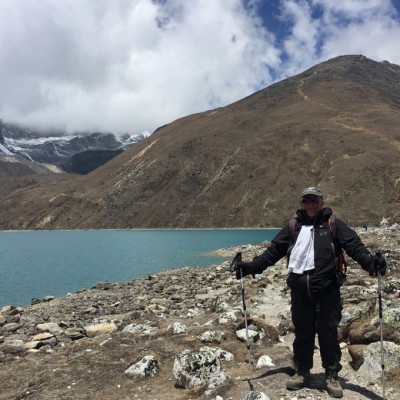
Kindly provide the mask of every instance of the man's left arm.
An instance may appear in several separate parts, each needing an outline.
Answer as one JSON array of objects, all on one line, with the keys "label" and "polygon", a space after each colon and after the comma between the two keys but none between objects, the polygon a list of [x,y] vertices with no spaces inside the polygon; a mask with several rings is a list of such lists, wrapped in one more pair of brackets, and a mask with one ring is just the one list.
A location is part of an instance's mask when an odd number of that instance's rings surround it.
[{"label": "man's left arm", "polygon": [[376,254],[373,257],[358,235],[355,231],[349,227],[341,220],[337,219],[336,222],[336,228],[338,244],[340,245],[351,258],[361,265],[362,269],[369,272],[370,276],[377,276],[378,271],[383,276],[386,272],[386,260],[382,254]]}]

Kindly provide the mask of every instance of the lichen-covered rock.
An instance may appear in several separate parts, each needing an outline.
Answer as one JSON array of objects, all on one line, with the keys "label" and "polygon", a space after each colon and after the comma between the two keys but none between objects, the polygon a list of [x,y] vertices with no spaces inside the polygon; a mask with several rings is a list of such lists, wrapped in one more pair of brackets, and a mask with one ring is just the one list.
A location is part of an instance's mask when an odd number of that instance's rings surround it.
[{"label": "lichen-covered rock", "polygon": [[213,343],[211,342],[221,343],[225,338],[225,333],[222,331],[206,331],[198,336],[199,340],[206,343]]},{"label": "lichen-covered rock", "polygon": [[218,358],[222,361],[231,361],[234,359],[234,355],[232,353],[225,350],[221,349],[217,347],[205,346],[204,346],[200,348],[200,351],[209,351],[215,353]]},{"label": "lichen-covered rock", "polygon": [[244,400],[270,400],[270,399],[265,393],[261,392],[252,391],[245,396]]},{"label": "lichen-covered rock", "polygon": [[236,322],[237,320],[236,314],[235,311],[226,311],[221,314],[218,319],[219,324],[226,324],[230,322]]},{"label": "lichen-covered rock", "polygon": [[130,324],[125,327],[122,331],[128,333],[141,335],[140,334],[146,335],[150,335],[156,333],[159,329],[148,324],[144,323],[145,324]]},{"label": "lichen-covered rock", "polygon": [[160,370],[158,360],[153,356],[149,355],[144,357],[139,361],[124,371],[125,374],[134,376],[147,377],[153,377],[158,374]]},{"label": "lichen-covered rock", "polygon": [[167,331],[172,333],[175,334],[181,334],[186,333],[187,329],[188,329],[187,326],[178,322],[175,322],[167,327]]},{"label": "lichen-covered rock", "polygon": [[350,323],[354,321],[362,319],[367,317],[374,308],[374,302],[370,301],[365,301],[359,304],[352,306],[346,307],[342,312],[342,318],[338,328],[339,332],[339,336],[342,336],[347,329]]},{"label": "lichen-covered rock", "polygon": [[[382,315],[383,321],[385,323],[392,326],[397,329],[400,329],[400,304],[391,307],[389,306],[384,307]],[[376,325],[379,320],[378,316],[370,322],[374,325]]]},{"label": "lichen-covered rock", "polygon": [[[364,348],[363,353],[364,359],[364,363],[360,366],[359,372],[367,377],[372,381],[378,381],[381,377],[382,371],[381,364],[382,366],[381,357],[381,342],[376,342],[370,344]],[[395,368],[398,368],[400,364],[400,346],[395,344],[391,342],[383,341],[383,350],[384,368],[386,372],[388,372]]]},{"label": "lichen-covered rock", "polygon": [[177,386],[185,388],[191,388],[202,385],[207,384],[211,377],[218,374],[222,371],[220,359],[214,351],[185,350],[175,358],[173,369],[173,374],[175,378]]},{"label": "lichen-covered rock", "polygon": [[228,381],[229,381],[230,378],[228,374],[224,371],[220,371],[219,373],[214,373],[216,374],[211,375],[208,381],[206,390],[205,391],[205,396],[208,396],[212,394],[216,388]]}]

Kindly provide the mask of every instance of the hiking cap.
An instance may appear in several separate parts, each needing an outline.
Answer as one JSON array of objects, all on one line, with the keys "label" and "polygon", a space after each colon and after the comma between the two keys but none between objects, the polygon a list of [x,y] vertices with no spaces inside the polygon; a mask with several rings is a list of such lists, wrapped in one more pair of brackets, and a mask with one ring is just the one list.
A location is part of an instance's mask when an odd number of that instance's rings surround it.
[{"label": "hiking cap", "polygon": [[309,188],[305,188],[301,193],[301,197],[302,197],[306,195],[315,195],[322,198],[323,197],[323,193],[322,192],[319,188],[315,187],[307,187]]}]

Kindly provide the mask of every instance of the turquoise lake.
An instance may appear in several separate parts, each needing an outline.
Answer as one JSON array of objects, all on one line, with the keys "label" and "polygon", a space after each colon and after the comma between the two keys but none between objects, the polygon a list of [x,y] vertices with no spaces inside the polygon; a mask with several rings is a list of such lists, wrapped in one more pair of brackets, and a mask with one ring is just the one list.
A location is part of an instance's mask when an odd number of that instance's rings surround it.
[{"label": "turquoise lake", "polygon": [[123,282],[142,277],[168,269],[189,266],[205,266],[224,262],[226,259],[212,255],[213,251],[224,247],[258,243],[274,238],[278,229],[240,229],[202,230],[112,230],[84,231],[14,231],[0,232],[0,307],[11,304],[17,306],[31,304],[32,298],[42,298],[47,295],[60,297],[84,288],[89,288],[98,282]]}]

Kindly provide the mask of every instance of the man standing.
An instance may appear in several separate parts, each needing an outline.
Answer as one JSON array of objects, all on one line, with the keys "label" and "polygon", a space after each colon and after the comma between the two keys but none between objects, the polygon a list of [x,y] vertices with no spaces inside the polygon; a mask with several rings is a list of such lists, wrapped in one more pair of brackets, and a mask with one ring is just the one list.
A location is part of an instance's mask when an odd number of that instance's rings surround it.
[{"label": "man standing", "polygon": [[300,193],[300,208],[293,219],[279,232],[265,251],[251,262],[237,262],[235,268],[238,280],[242,276],[261,273],[269,266],[273,265],[287,255],[289,272],[287,283],[291,291],[291,307],[292,319],[295,330],[295,339],[293,345],[294,361],[296,368],[296,373],[286,384],[287,389],[296,390],[308,385],[313,364],[313,358],[315,335],[318,334],[321,360],[326,374],[327,390],[330,396],[338,398],[343,397],[343,390],[338,379],[338,373],[341,369],[341,352],[338,340],[338,328],[341,318],[341,309],[340,288],[342,281],[340,274],[340,253],[342,249],[372,276],[384,275],[386,271],[386,262],[383,256],[379,255],[372,256],[357,234],[342,221],[334,216],[330,208],[324,207],[323,194],[321,190],[315,187],[308,187]]}]

